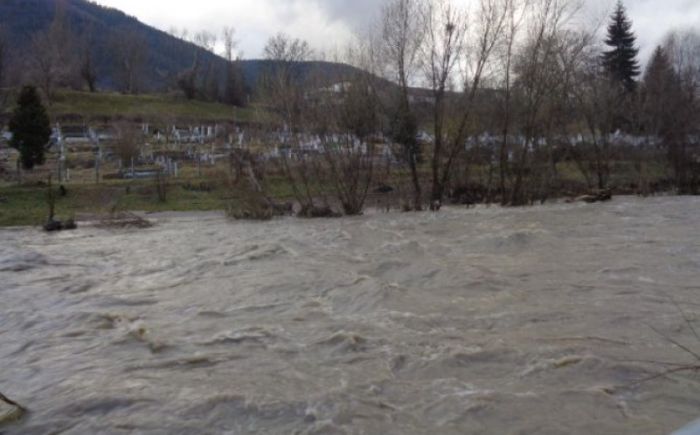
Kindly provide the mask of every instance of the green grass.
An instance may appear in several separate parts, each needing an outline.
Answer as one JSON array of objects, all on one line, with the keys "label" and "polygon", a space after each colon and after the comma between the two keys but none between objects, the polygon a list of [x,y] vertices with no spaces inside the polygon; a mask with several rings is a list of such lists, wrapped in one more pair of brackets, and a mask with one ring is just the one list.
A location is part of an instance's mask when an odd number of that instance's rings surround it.
[{"label": "green grass", "polygon": [[[150,122],[160,122],[173,123],[179,121],[204,121],[217,122],[228,121],[245,122],[254,120],[257,115],[255,107],[241,109],[218,103],[190,100],[175,95],[165,94],[126,95],[106,92],[93,93],[67,90],[62,90],[57,93],[55,101],[48,107],[52,119],[57,119],[69,117],[79,117],[87,120],[94,119],[127,119],[134,120],[139,119]],[[12,104],[8,104],[5,108],[6,114],[12,110]],[[14,100],[12,91],[8,97],[8,102]]]},{"label": "green grass", "polygon": [[[164,211],[203,211],[224,209],[230,200],[226,196],[225,192],[219,189],[211,192],[197,192],[187,191],[180,184],[168,186],[167,202],[158,202],[154,184],[144,183],[134,184],[120,182],[97,185],[67,185],[68,194],[64,197],[58,197],[56,204],[56,218],[60,220],[69,218],[81,213],[108,213],[111,209],[153,212]],[[8,186],[0,188],[0,226],[33,226],[43,224],[48,217],[47,188],[40,186]]]},{"label": "green grass", "polygon": [[[125,211],[160,212],[169,211],[211,211],[224,210],[238,200],[240,192],[232,191],[223,183],[212,182],[212,178],[205,177],[201,179],[194,177],[186,179],[169,180],[166,201],[161,203],[157,197],[154,180],[141,180],[137,181],[123,180],[110,181],[97,184],[66,184],[68,194],[64,197],[57,196],[55,213],[58,220],[74,217],[82,213],[89,214],[107,214],[110,210]],[[35,184],[22,186],[12,185],[0,186],[0,227],[17,226],[40,226],[48,219],[47,186]],[[277,199],[289,198],[292,194],[291,187],[280,177],[271,177],[268,183],[270,194]],[[202,182],[212,187],[212,191],[196,191],[185,189],[187,183],[197,186]]]}]

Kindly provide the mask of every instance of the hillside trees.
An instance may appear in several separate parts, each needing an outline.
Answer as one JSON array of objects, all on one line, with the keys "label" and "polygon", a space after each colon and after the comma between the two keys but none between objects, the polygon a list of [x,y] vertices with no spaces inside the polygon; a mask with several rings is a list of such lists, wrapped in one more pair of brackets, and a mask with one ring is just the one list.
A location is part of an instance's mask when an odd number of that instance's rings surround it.
[{"label": "hillside trees", "polygon": [[279,117],[283,121],[285,129],[295,132],[300,131],[303,112],[305,85],[300,69],[302,63],[311,59],[313,53],[308,42],[280,33],[270,38],[264,49],[264,56],[268,62],[261,78],[260,89],[263,99],[271,103],[271,108]]},{"label": "hillside trees", "polygon": [[[245,79],[240,63],[240,56],[236,53],[237,43],[235,36],[235,28],[225,26],[220,35],[207,31],[196,32],[190,39],[190,32],[186,29],[171,29],[170,32],[173,36],[186,42],[192,50],[192,64],[177,74],[175,81],[177,87],[188,100],[197,99],[222,102],[231,105],[241,107],[245,105],[247,99]],[[224,60],[223,64],[216,60],[218,42],[220,41],[224,51],[220,53]]]},{"label": "hillside trees", "polygon": [[186,99],[191,100],[197,97],[198,93],[198,87],[197,80],[199,75],[200,63],[200,49],[194,49],[193,62],[191,66],[178,74],[176,81],[179,89],[184,95]]},{"label": "hillside trees", "polygon": [[110,47],[113,60],[114,74],[121,92],[127,94],[138,94],[142,88],[145,77],[145,68],[147,64],[149,53],[149,48],[148,41],[144,36],[130,28],[126,27],[121,27],[114,30],[111,36]]},{"label": "hillside trees", "polygon": [[3,86],[5,81],[5,57],[6,53],[5,48],[5,39],[4,30],[0,25],[0,90]]},{"label": "hillside trees", "polygon": [[224,103],[239,107],[245,106],[246,102],[246,95],[245,80],[242,69],[240,65],[240,55],[236,53],[238,43],[235,38],[235,29],[231,27],[225,27],[222,32],[222,36],[224,47],[224,57],[226,61],[225,77],[224,82],[222,99]]},{"label": "hillside trees", "polygon": [[77,60],[73,49],[76,45],[75,37],[69,26],[62,8],[57,8],[54,18],[47,30],[39,32],[32,37],[30,56],[29,56],[31,75],[34,81],[41,89],[49,104],[54,100],[56,88],[65,84],[75,77]]},{"label": "hillside trees", "polygon": [[83,32],[77,45],[79,60],[79,75],[89,92],[93,93],[97,91],[97,83],[98,75],[94,44],[94,39],[93,32],[91,29]]},{"label": "hillside trees", "polygon": [[[215,101],[219,100],[219,76],[213,57],[206,57],[202,55],[205,53],[214,53],[218,41],[218,37],[215,33],[204,30],[195,34],[193,41],[195,45],[201,48],[204,52],[198,60],[199,64],[198,72],[201,76],[199,79],[199,97],[204,100]],[[195,56],[200,55],[197,52]]]}]

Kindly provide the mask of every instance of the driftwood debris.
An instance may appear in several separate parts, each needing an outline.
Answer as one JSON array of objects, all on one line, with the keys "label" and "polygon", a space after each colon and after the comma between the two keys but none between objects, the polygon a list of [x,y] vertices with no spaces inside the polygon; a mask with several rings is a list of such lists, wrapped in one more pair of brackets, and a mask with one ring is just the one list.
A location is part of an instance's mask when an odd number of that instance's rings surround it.
[{"label": "driftwood debris", "polygon": [[603,190],[595,191],[589,194],[580,196],[569,200],[568,202],[583,202],[591,204],[592,203],[605,202],[609,201],[613,199],[612,193],[608,188]]},{"label": "driftwood debris", "polygon": [[0,411],[0,425],[11,422],[18,421],[27,413],[27,409],[18,403],[10,399],[6,396],[0,392],[0,404],[4,403],[11,408],[8,412],[2,413]]},{"label": "driftwood debris", "polygon": [[44,231],[49,232],[53,232],[69,230],[73,230],[77,229],[77,224],[73,219],[69,219],[65,221],[61,221],[50,218],[47,222],[43,227]]},{"label": "driftwood debris", "polygon": [[153,223],[146,219],[134,213],[124,211],[120,212],[114,210],[105,216],[102,216],[96,226],[99,228],[107,229],[112,228],[134,228],[143,229],[152,227]]}]

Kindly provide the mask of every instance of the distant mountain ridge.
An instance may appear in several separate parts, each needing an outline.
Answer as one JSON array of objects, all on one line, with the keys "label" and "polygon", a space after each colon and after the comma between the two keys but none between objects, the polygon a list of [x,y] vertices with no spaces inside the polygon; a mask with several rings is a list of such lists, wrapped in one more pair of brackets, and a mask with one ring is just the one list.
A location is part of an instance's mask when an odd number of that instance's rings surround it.
[{"label": "distant mountain ridge", "polygon": [[[148,56],[141,88],[146,92],[164,92],[174,88],[178,75],[193,65],[196,51],[201,62],[212,65],[214,69],[221,71],[225,68],[225,60],[188,42],[145,24],[117,9],[106,7],[84,0],[0,0],[0,26],[6,42],[6,53],[10,85],[19,85],[22,80],[22,72],[27,56],[31,49],[33,35],[49,28],[54,18],[59,2],[68,26],[77,36],[82,35],[89,30],[98,75],[97,86],[103,90],[115,90],[117,86],[113,56],[110,47],[110,41],[121,32],[127,32],[138,36],[148,43]],[[323,62],[309,62],[301,65],[302,72],[313,69],[330,79],[358,72],[348,65]],[[271,62],[262,60],[242,60],[241,65],[248,88],[254,87],[263,70]]]}]

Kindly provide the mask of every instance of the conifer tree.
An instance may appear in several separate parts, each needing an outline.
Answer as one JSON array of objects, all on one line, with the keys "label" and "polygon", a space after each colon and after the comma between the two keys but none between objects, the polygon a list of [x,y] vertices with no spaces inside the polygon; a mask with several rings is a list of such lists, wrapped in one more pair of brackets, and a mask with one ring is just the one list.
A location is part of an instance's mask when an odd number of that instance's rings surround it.
[{"label": "conifer tree", "polygon": [[24,169],[30,169],[45,162],[45,152],[51,136],[50,120],[46,110],[35,87],[26,85],[21,91],[15,108],[9,123],[9,130],[13,134],[10,145],[20,152],[20,160]]},{"label": "conifer tree", "polygon": [[616,9],[611,18],[605,43],[611,49],[603,53],[603,65],[613,81],[623,86],[626,91],[631,92],[636,89],[636,79],[640,74],[640,67],[637,58],[639,51],[635,45],[636,37],[632,31],[632,24],[627,15],[626,9],[621,1],[618,1]]}]

